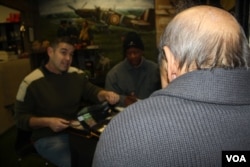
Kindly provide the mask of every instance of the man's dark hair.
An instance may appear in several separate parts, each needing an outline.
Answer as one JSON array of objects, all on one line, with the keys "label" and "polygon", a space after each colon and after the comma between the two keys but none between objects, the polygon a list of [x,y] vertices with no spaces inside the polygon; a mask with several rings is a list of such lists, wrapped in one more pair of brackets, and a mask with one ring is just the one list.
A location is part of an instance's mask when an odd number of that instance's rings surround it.
[{"label": "man's dark hair", "polygon": [[58,47],[56,46],[60,43],[66,43],[74,46],[75,42],[75,39],[67,36],[62,37],[58,38],[57,38],[53,41],[51,42],[50,46],[53,48]]}]

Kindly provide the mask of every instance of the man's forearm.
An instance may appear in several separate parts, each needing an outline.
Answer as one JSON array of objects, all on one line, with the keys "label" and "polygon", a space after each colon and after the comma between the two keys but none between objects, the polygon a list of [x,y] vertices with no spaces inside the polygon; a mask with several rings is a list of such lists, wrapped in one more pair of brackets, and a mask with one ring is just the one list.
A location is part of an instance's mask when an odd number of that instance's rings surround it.
[{"label": "man's forearm", "polygon": [[29,121],[29,124],[31,128],[35,129],[43,127],[49,127],[49,123],[50,123],[48,118],[44,117],[31,117]]}]

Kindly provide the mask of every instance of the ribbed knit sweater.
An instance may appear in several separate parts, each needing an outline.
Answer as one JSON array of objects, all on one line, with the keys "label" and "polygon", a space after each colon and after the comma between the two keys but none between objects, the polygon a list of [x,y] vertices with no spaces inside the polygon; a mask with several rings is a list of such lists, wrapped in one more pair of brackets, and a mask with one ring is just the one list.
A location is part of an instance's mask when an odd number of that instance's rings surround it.
[{"label": "ribbed knit sweater", "polygon": [[243,69],[231,70],[215,69],[213,70],[204,70],[194,71],[183,75],[172,81],[167,88],[155,92],[150,98],[138,102],[128,107],[121,113],[112,119],[110,123],[102,134],[98,143],[93,162],[93,167],[211,167],[220,167],[222,162],[222,150],[250,150],[250,71]]}]

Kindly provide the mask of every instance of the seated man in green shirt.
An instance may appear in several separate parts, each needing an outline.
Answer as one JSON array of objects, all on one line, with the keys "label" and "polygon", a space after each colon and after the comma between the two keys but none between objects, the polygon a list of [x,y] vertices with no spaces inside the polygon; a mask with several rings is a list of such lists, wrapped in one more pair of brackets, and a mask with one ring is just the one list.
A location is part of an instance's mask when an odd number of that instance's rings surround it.
[{"label": "seated man in green shirt", "polygon": [[70,126],[70,122],[75,119],[81,105],[84,101],[98,102],[107,101],[111,104],[116,104],[119,100],[119,95],[111,91],[107,91],[92,84],[87,80],[83,71],[71,66],[72,59],[74,51],[74,46],[71,39],[67,37],[64,37],[57,39],[48,47],[47,51],[49,59],[48,63],[35,70],[25,77],[20,86],[16,98],[15,111],[17,123],[17,127],[26,130],[32,130],[32,139],[37,152],[46,159],[58,166],[71,167],[71,158],[68,139],[68,135],[65,130]]}]

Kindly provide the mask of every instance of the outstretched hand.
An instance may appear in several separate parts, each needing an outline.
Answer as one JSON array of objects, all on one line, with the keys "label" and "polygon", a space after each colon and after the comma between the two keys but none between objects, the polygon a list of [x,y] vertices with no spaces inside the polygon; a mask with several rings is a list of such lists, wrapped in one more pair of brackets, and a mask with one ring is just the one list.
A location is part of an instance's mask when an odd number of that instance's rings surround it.
[{"label": "outstretched hand", "polygon": [[113,105],[119,102],[120,96],[117,94],[113,92],[110,92],[108,91],[105,96],[105,100],[108,101],[109,104]]},{"label": "outstretched hand", "polygon": [[100,101],[106,101],[110,104],[113,105],[119,102],[120,98],[120,97],[117,93],[110,91],[103,90],[99,92],[98,97]]}]

